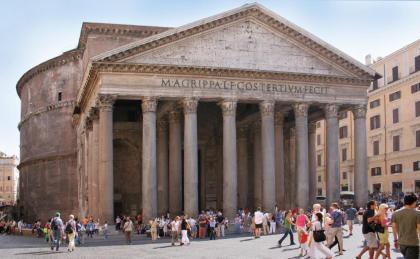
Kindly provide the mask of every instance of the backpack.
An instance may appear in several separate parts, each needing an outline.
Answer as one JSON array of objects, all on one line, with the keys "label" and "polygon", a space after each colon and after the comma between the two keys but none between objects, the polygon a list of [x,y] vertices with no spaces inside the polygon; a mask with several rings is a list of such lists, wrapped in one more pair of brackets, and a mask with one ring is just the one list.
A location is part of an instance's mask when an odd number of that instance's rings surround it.
[{"label": "backpack", "polygon": [[65,229],[65,233],[68,234],[72,234],[73,233],[73,229],[69,221],[66,225]]},{"label": "backpack", "polygon": [[326,240],[325,230],[322,227],[322,223],[320,223],[321,225],[321,229],[319,230],[315,230],[314,228],[313,233],[313,237],[315,242],[322,242]]},{"label": "backpack", "polygon": [[52,218],[54,219],[51,221],[51,229],[54,230],[58,230],[58,226],[56,218]]}]

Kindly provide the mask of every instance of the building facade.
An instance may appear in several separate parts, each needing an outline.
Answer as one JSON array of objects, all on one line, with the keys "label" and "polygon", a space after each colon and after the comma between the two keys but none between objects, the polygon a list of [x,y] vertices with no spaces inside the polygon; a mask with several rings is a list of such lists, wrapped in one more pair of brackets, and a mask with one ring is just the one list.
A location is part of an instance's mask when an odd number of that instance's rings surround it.
[{"label": "building facade", "polygon": [[[383,58],[379,58],[372,63],[370,55],[366,56],[366,64],[384,77],[374,80],[368,91],[368,103],[366,120],[367,138],[368,169],[366,173],[369,180],[369,191],[373,193],[383,192],[396,195],[406,192],[413,192],[420,193],[420,39]],[[354,191],[353,177],[354,167],[354,133],[352,125],[353,119],[352,113],[346,112],[340,115],[340,159],[342,163],[340,167],[342,191]],[[325,195],[324,190],[325,169],[324,165],[325,151],[324,140],[326,135],[325,122],[319,121],[317,131],[318,140],[317,147],[318,195]]]},{"label": "building facade", "polygon": [[0,151],[0,205],[13,205],[16,203],[18,196],[18,189],[19,173],[17,169],[18,161],[17,156],[8,156]]},{"label": "building facade", "polygon": [[[59,73],[63,78],[49,77],[48,66],[36,75],[24,75],[17,85],[22,102],[23,121],[20,126],[25,160],[21,163],[23,183],[34,182],[44,185],[43,176],[59,199],[56,204],[46,204],[41,199],[40,204],[50,214],[57,208],[83,215],[91,214],[110,221],[119,213],[133,214],[142,211],[145,220],[168,211],[173,214],[183,212],[194,217],[202,208],[221,208],[228,217],[234,217],[237,208],[262,206],[266,211],[278,207],[308,207],[316,195],[316,121],[326,118],[327,137],[326,172],[328,179],[325,188],[328,202],[338,201],[339,197],[339,112],[351,111],[354,116],[355,155],[354,172],[356,202],[361,205],[367,201],[366,111],[367,88],[379,74],[259,4],[250,4],[173,29],[166,28],[126,27],[153,32],[141,39],[131,39],[131,43],[117,39],[129,31],[117,25],[87,24],[83,26],[77,55],[72,57],[71,64]],[[63,137],[53,140],[57,150],[71,149],[69,156],[57,156],[45,151],[47,159],[35,157],[32,141],[38,142],[40,137],[29,139],[28,125],[32,123],[44,127],[37,116],[44,114],[46,122],[52,110],[60,113],[62,122],[58,122],[55,134]],[[37,90],[48,86],[52,88],[46,89],[54,105],[39,114],[30,111],[30,105]],[[39,194],[25,188],[24,207],[31,213],[39,213],[27,200]],[[59,88],[59,83],[73,78],[71,92],[64,94],[66,87]],[[59,70],[68,63],[60,61],[53,68]],[[105,40],[99,36],[104,31],[113,36]],[[68,139],[58,131],[65,125]],[[47,169],[36,174],[31,170],[38,170],[43,166]],[[87,27],[103,27],[89,31]],[[43,142],[52,137],[46,134]]]}]

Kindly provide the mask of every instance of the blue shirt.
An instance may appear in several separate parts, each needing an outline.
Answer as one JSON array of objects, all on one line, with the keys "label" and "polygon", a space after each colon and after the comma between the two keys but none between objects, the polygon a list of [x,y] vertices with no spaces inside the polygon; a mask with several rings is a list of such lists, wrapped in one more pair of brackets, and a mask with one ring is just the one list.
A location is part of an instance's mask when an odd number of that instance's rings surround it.
[{"label": "blue shirt", "polygon": [[335,210],[331,213],[331,217],[333,220],[333,224],[330,226],[333,228],[341,228],[343,223],[343,216],[340,210]]}]

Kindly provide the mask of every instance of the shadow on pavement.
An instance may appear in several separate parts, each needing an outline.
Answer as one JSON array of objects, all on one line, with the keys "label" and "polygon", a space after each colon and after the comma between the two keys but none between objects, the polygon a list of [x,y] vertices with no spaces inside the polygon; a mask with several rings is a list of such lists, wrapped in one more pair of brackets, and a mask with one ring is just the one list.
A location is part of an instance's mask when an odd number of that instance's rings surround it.
[{"label": "shadow on pavement", "polygon": [[14,254],[16,255],[45,255],[54,254],[65,253],[62,251],[39,251],[37,252],[31,252],[19,253]]}]

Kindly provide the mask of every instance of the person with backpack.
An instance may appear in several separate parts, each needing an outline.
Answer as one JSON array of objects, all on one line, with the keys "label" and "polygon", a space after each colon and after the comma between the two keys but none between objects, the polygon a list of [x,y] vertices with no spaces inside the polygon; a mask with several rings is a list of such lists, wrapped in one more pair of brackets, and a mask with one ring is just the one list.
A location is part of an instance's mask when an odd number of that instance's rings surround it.
[{"label": "person with backpack", "polygon": [[51,250],[55,249],[54,248],[54,246],[57,252],[59,249],[60,244],[60,240],[62,236],[63,232],[63,223],[60,217],[60,213],[58,212],[56,212],[56,216],[51,220],[51,224],[50,224],[52,232],[52,239],[53,237],[51,244]]},{"label": "person with backpack", "polygon": [[76,223],[76,222],[74,219],[74,215],[70,215],[69,217],[69,221],[66,223],[65,232],[68,238],[69,243],[68,246],[68,252],[70,252],[74,251],[75,247],[75,238],[77,234]]},{"label": "person with backpack", "polygon": [[314,259],[322,258],[326,258],[331,259],[334,255],[334,254],[329,248],[325,246],[323,242],[326,240],[325,231],[323,227],[323,215],[320,211],[315,214],[315,220],[311,222],[312,236],[311,245],[308,254],[309,258]]}]

